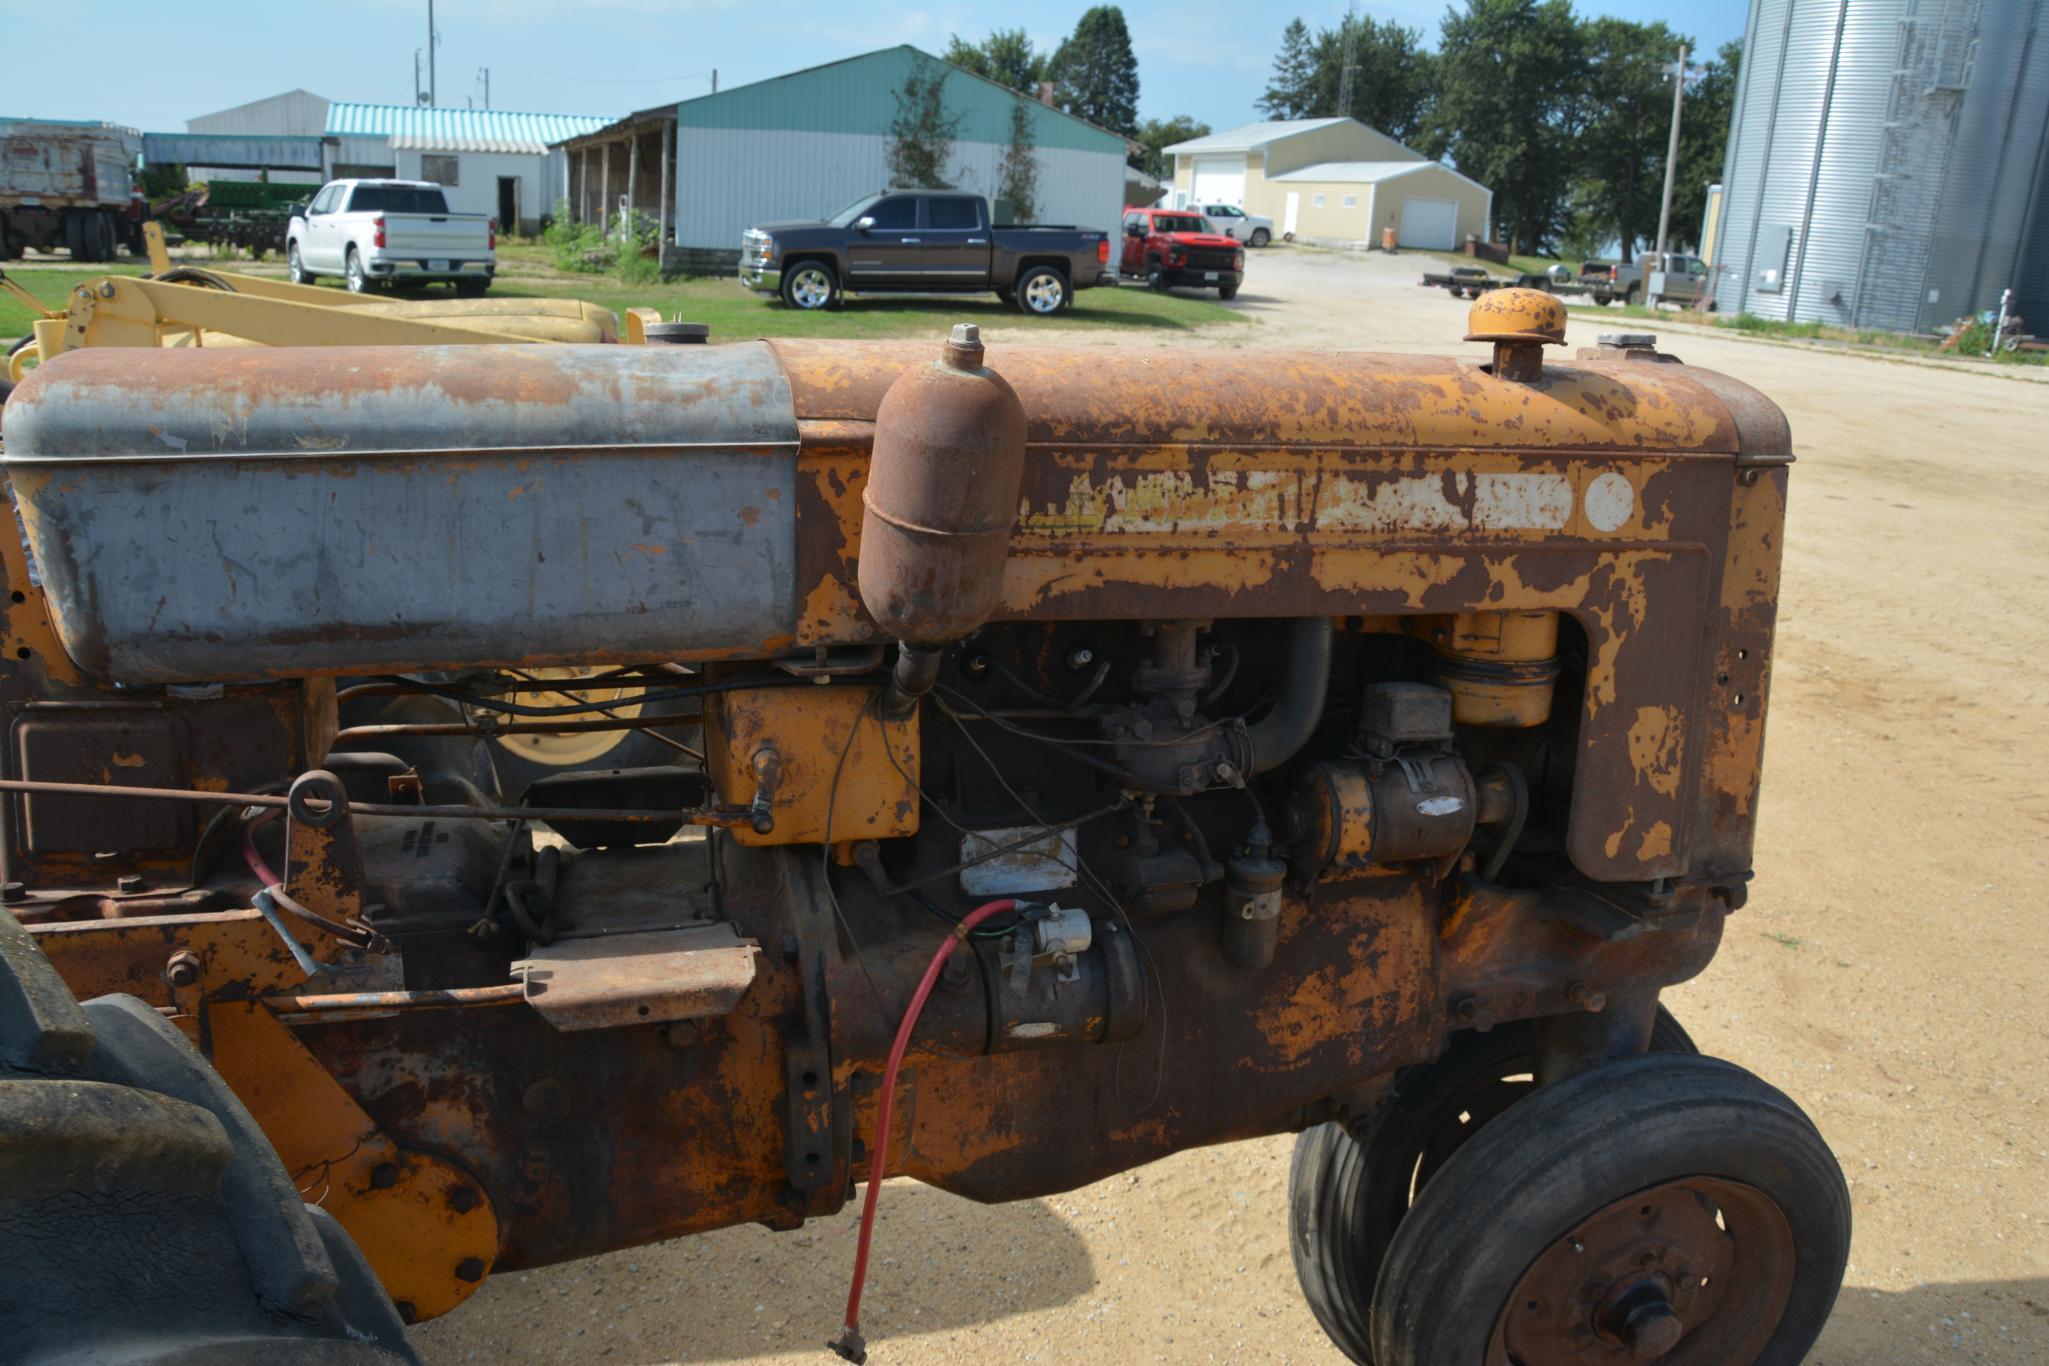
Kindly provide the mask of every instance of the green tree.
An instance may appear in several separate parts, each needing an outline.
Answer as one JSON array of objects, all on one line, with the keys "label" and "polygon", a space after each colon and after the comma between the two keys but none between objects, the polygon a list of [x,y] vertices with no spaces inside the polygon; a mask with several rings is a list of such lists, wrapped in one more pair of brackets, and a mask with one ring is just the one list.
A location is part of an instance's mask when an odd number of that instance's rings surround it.
[{"label": "green tree", "polygon": [[1579,84],[1579,108],[1567,118],[1573,130],[1574,205],[1617,240],[1623,260],[1634,260],[1639,246],[1653,247],[1668,146],[1672,91],[1669,67],[1688,40],[1660,23],[1645,24],[1604,17],[1587,20],[1581,27],[1583,74]]},{"label": "green tree", "polygon": [[905,188],[953,189],[946,175],[962,116],[947,113],[943,92],[949,69],[922,56],[915,61],[901,88],[894,93],[895,105],[886,157],[893,185]]},{"label": "green tree", "polygon": [[1137,64],[1124,14],[1115,4],[1092,7],[1082,15],[1072,35],[1061,44],[1048,65],[1048,73],[1057,86],[1056,98],[1061,109],[1128,138],[1135,133],[1139,82]]},{"label": "green tree", "polygon": [[1722,180],[1727,142],[1743,55],[1741,38],[1725,43],[1712,60],[1704,63],[1700,75],[1688,91],[1683,113],[1670,227],[1672,240],[1700,247],[1707,187]]},{"label": "green tree", "polygon": [[[1422,45],[1422,33],[1391,21],[1377,22],[1369,17],[1345,18],[1336,28],[1319,32],[1314,45],[1314,72],[1305,117],[1350,116],[1404,143],[1418,139],[1435,89],[1435,62]],[[1352,60],[1354,69],[1350,108],[1340,108],[1347,29],[1354,33]]]},{"label": "green tree", "polygon": [[1011,101],[1010,122],[1010,141],[998,170],[997,200],[1008,206],[1010,223],[1029,223],[1037,216],[1038,168],[1035,150],[1036,144],[1031,105],[1022,98]]},{"label": "green tree", "polygon": [[1025,29],[993,30],[978,44],[971,44],[953,34],[944,58],[950,63],[1027,95],[1035,95],[1046,66],[1046,58],[1034,50]]},{"label": "green tree", "polygon": [[1272,76],[1257,105],[1269,118],[1285,120],[1299,119],[1312,116],[1317,55],[1306,26],[1299,17],[1291,20],[1283,32],[1280,51],[1274,59]]},{"label": "green tree", "polygon": [[1448,156],[1461,172],[1493,189],[1496,231],[1517,251],[1535,252],[1557,234],[1573,182],[1570,136],[1585,68],[1578,25],[1567,0],[1466,0],[1466,8],[1446,14],[1436,63],[1438,96],[1431,108],[1421,149]]},{"label": "green tree", "polygon": [[1144,149],[1132,164],[1149,174],[1162,179],[1171,177],[1173,170],[1172,159],[1164,154],[1164,148],[1174,144],[1206,136],[1212,131],[1210,126],[1184,115],[1177,115],[1170,119],[1147,119],[1139,124],[1133,139]]}]

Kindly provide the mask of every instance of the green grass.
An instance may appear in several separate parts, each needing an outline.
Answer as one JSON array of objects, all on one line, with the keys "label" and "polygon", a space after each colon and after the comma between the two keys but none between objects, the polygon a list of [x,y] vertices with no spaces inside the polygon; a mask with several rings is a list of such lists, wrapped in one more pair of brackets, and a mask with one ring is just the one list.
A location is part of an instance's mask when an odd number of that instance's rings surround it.
[{"label": "green grass", "polygon": [[1733,316],[1725,323],[1717,323],[1743,333],[1802,339],[1821,339],[1829,329],[1819,322],[1794,322],[1764,318],[1746,313]]},{"label": "green grass", "polygon": [[[109,264],[99,267],[96,272],[40,269],[7,269],[6,274],[8,279],[51,307],[61,309],[71,288],[101,274],[140,275],[146,271],[146,265],[138,262]],[[29,331],[37,317],[11,293],[0,289],[0,344],[8,343]]]},{"label": "green grass", "polygon": [[[841,338],[940,337],[954,321],[1027,328],[1040,324],[986,294],[942,297],[874,296],[850,300],[837,310],[810,314],[747,292],[733,279],[725,276],[626,286],[609,277],[520,273],[499,280],[490,297],[552,297],[580,299],[618,311],[635,306],[656,308],[665,319],[707,323],[715,341],[770,337],[836,337]],[[1252,321],[1240,312],[1191,293],[1159,293],[1129,286],[1080,290],[1070,311],[1047,323],[1050,327],[1168,333]],[[91,276],[77,272],[32,269],[8,274],[36,297],[58,307],[71,287]],[[34,316],[15,299],[0,292],[0,340],[16,338],[28,330]],[[140,265],[108,268],[126,274],[142,273]],[[414,297],[448,297],[446,290],[432,290]]]},{"label": "green grass", "polygon": [[[666,319],[709,324],[714,341],[759,337],[818,337],[873,338],[913,336],[941,337],[954,321],[1025,328],[1037,323],[989,294],[939,297],[881,295],[847,300],[837,311],[804,312],[746,291],[734,279],[716,277],[628,287],[600,276],[546,281],[518,277],[493,287],[493,296],[578,298],[619,311],[631,306],[653,307]],[[1071,309],[1048,324],[1060,328],[1179,332],[1220,324],[1247,322],[1244,315],[1209,298],[1126,287],[1078,290]]]},{"label": "green grass", "polygon": [[[1654,322],[1676,322],[1724,329],[1752,336],[1826,342],[1925,357],[1985,360],[1981,345],[1943,351],[1938,341],[1927,336],[1870,329],[1851,329],[1814,322],[1790,322],[1747,314],[1729,315],[1653,309],[1642,305],[1613,304],[1602,307],[1583,297],[1567,298],[1568,308],[1594,318],[1644,319]],[[1995,359],[2002,364],[2049,365],[2049,352],[2002,352]]]},{"label": "green grass", "polygon": [[[1559,262],[1553,258],[1545,258],[1523,254],[1511,254],[1507,265],[1467,256],[1462,252],[1442,252],[1408,248],[1403,248],[1400,254],[1425,257],[1462,267],[1477,267],[1497,276],[1512,276],[1518,274],[1543,274]],[[1575,262],[1571,264],[1576,277],[1579,264]]]},{"label": "green grass", "polygon": [[1797,949],[1803,945],[1805,941],[1799,937],[1784,933],[1763,931],[1765,937],[1782,946],[1791,949]]}]

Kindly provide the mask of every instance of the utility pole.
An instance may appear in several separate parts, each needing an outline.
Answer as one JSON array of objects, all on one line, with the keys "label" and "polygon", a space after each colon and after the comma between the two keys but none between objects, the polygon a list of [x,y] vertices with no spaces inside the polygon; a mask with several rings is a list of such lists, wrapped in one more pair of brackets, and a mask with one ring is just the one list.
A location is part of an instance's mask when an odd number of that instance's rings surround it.
[{"label": "utility pole", "polygon": [[716,94],[718,89],[718,73],[716,68],[713,68],[710,73],[711,94]]},{"label": "utility pole", "polygon": [[479,69],[479,73],[483,87],[483,108],[488,111],[491,107],[490,96],[490,70],[487,66]]},{"label": "utility pole", "polygon": [[435,47],[438,40],[434,18],[434,0],[428,0],[428,39],[427,50],[428,72],[428,104],[431,108],[438,103],[435,75]]},{"label": "utility pole", "polygon": [[424,104],[426,100],[425,94],[420,82],[421,72],[421,50],[416,48],[414,58],[414,96],[416,105]]},{"label": "utility pole", "polygon": [[1687,66],[1687,49],[1682,45],[1672,72],[1674,87],[1674,97],[1664,178],[1661,207],[1656,243],[1656,251],[1661,257],[1667,250],[1669,221],[1680,135],[1682,105]]},{"label": "utility pole", "polygon": [[1350,3],[1345,23],[1340,88],[1336,116],[1350,117],[1354,84],[1357,29],[1357,3]]}]

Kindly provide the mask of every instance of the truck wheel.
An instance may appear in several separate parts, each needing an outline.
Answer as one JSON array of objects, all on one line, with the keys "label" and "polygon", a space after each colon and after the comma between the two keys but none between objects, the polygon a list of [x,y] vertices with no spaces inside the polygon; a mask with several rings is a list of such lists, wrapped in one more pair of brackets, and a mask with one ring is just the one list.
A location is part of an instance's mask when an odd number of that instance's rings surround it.
[{"label": "truck wheel", "polygon": [[119,245],[115,222],[110,214],[102,212],[91,215],[90,220],[96,255],[95,259],[101,261],[111,261],[117,258]]},{"label": "truck wheel", "polygon": [[840,299],[840,287],[835,273],[829,264],[818,261],[805,261],[784,272],[781,285],[781,296],[786,306],[803,311],[817,311],[836,307]]},{"label": "truck wheel", "polygon": [[299,242],[293,241],[287,247],[288,271],[290,282],[296,285],[311,286],[316,283],[316,278],[304,267]]},{"label": "truck wheel", "polygon": [[1017,301],[1022,311],[1033,316],[1052,316],[1068,308],[1072,299],[1072,292],[1067,278],[1055,268],[1041,265],[1027,269],[1017,282]]},{"label": "truck wheel", "polygon": [[1158,292],[1165,292],[1170,288],[1167,275],[1163,263],[1157,258],[1149,258],[1146,270],[1146,280],[1148,287]]},{"label": "truck wheel", "polygon": [[1252,232],[1248,244],[1255,248],[1262,248],[1268,246],[1271,240],[1271,233],[1266,228],[1257,228]]},{"label": "truck wheel", "polygon": [[1635,306],[1640,302],[1642,295],[1641,287],[1637,285],[1630,285],[1623,295],[1624,306]]},{"label": "truck wheel", "polygon": [[1240,286],[1236,284],[1219,285],[1218,292],[1220,300],[1229,301],[1237,296]]},{"label": "truck wheel", "polygon": [[1779,1091],[1733,1064],[1698,1056],[1648,1055],[1604,1064],[1533,1092],[1454,1155],[1417,1199],[1387,1252],[1373,1297],[1372,1347],[1379,1366],[1451,1362],[1652,1358],[1721,1363],[1797,1363],[1818,1337],[1839,1292],[1852,1227],[1848,1192],[1837,1160],[1805,1114]]},{"label": "truck wheel", "polygon": [[1002,288],[994,291],[995,295],[1004,306],[1015,306],[1017,296],[1014,289]]},{"label": "truck wheel", "polygon": [[474,298],[484,296],[492,281],[488,278],[465,278],[455,281],[455,293],[460,297]]},{"label": "truck wheel", "polygon": [[92,243],[83,214],[77,211],[66,211],[63,220],[64,243],[73,260],[81,263],[92,261],[91,248]]},{"label": "truck wheel", "polygon": [[356,248],[352,246],[348,249],[345,263],[346,285],[349,292],[357,294],[367,293],[373,288],[373,284],[363,264]]},{"label": "truck wheel", "polygon": [[[1350,1127],[1332,1122],[1309,1128],[1298,1138],[1290,1170],[1288,1192],[1291,1249],[1297,1277],[1314,1316],[1336,1346],[1354,1361],[1371,1366],[1373,1288],[1392,1239],[1426,1186],[1449,1159],[1484,1126],[1535,1092],[1535,1024],[1526,1021],[1458,1035],[1438,1060],[1403,1070],[1390,1093],[1370,1116]],[[1649,1045],[1651,1052],[1694,1054],[1699,1050],[1674,1017],[1660,1005]]]},{"label": "truck wheel", "polygon": [[1593,297],[1595,302],[1598,306],[1607,307],[1612,301],[1612,295],[1596,293]]},{"label": "truck wheel", "polygon": [[7,1322],[9,1360],[254,1361],[385,1366],[416,1362],[395,1308],[349,1236],[324,1212],[308,1207],[249,1113],[183,1035],[153,1008],[132,996],[105,996],[80,1006],[20,923],[0,913],[0,1232],[0,1320]]}]

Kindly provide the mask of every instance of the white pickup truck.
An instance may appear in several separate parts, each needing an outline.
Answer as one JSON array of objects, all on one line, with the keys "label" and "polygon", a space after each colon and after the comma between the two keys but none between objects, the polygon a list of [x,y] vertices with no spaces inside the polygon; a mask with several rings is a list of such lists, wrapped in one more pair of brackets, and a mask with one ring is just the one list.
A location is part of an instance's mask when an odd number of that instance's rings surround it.
[{"label": "white pickup truck", "polygon": [[293,283],[310,284],[319,276],[342,276],[351,292],[362,293],[389,283],[451,283],[459,294],[478,295],[487,290],[495,273],[496,223],[486,215],[450,213],[441,185],[416,181],[347,179],[327,183],[304,209],[295,210],[287,228],[286,251]]}]

